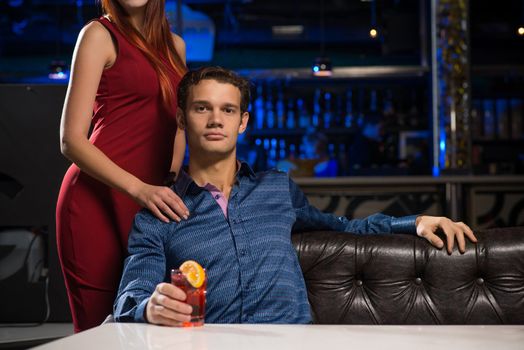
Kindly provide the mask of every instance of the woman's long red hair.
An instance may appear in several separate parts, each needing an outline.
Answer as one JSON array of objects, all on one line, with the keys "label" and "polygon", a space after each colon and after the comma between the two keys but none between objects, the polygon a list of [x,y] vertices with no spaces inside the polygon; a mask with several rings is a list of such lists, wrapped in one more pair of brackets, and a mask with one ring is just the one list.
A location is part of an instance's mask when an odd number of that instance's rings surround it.
[{"label": "woman's long red hair", "polygon": [[152,64],[158,75],[162,97],[164,104],[170,108],[173,106],[173,99],[177,94],[168,73],[170,70],[182,75],[186,72],[186,67],[183,61],[178,54],[175,49],[172,36],[167,18],[165,14],[165,0],[149,0],[146,5],[145,10],[143,33],[141,33],[134,27],[130,21],[129,16],[122,6],[115,0],[100,0],[105,14],[110,16],[111,19],[120,30],[127,36],[130,41],[138,47]]}]

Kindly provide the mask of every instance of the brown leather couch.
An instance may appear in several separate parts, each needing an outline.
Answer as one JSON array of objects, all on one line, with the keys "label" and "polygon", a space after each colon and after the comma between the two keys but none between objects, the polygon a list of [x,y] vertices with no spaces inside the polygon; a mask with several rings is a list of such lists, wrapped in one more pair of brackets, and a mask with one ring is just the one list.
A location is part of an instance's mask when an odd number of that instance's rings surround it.
[{"label": "brown leather couch", "polygon": [[475,232],[478,239],[477,245],[468,241],[466,253],[460,254],[457,249],[449,256],[445,250],[437,250],[425,240],[412,235],[358,235],[334,232],[316,232],[294,233],[291,238],[297,250],[307,286],[314,322],[323,324],[524,324],[524,227],[485,230]]}]

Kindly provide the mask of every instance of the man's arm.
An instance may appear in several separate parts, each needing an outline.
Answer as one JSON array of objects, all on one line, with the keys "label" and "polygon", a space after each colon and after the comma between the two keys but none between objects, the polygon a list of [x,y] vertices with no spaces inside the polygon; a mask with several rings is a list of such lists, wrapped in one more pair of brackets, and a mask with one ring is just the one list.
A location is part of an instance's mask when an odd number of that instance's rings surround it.
[{"label": "man's arm", "polygon": [[165,276],[166,262],[163,238],[164,230],[168,230],[168,225],[155,218],[147,210],[142,210],[136,215],[132,229],[129,236],[128,247],[129,256],[125,260],[123,273],[114,307],[114,316],[116,321],[123,322],[146,322],[144,311],[149,298],[155,290],[156,286],[164,280]]},{"label": "man's arm", "polygon": [[475,235],[469,227],[462,222],[455,222],[445,217],[425,216],[427,215],[420,216],[414,215],[397,218],[381,214],[374,214],[366,218],[349,220],[344,217],[338,217],[331,214],[323,213],[316,208],[310,205],[306,197],[295,182],[289,179],[291,201],[297,217],[293,230],[314,230],[327,229],[350,232],[358,234],[363,233],[408,233],[415,234],[426,239],[434,246],[440,249],[444,247],[444,243],[441,238],[436,235],[437,230],[441,230],[446,235],[446,247],[449,254],[452,252],[455,241],[457,241],[460,253],[465,253],[465,237],[475,243],[477,242]]},{"label": "man's arm", "polygon": [[345,217],[322,212],[317,208],[309,204],[306,196],[292,179],[289,179],[291,201],[296,215],[296,222],[293,229],[298,231],[311,230],[320,230],[324,229],[349,232],[357,234],[363,234],[378,233],[382,234],[393,233],[416,233],[416,223],[417,216],[409,216],[397,218],[378,213],[367,217],[363,219],[355,219],[349,220]]},{"label": "man's arm", "polygon": [[185,303],[186,295],[181,289],[169,283],[163,283],[166,272],[166,253],[164,241],[165,234],[172,234],[170,225],[162,222],[154,217],[147,210],[142,210],[135,218],[134,224],[129,237],[128,247],[129,255],[124,264],[124,269],[117,297],[114,306],[114,317],[117,322],[146,322],[171,326],[177,326],[184,322],[188,322],[193,308]]}]

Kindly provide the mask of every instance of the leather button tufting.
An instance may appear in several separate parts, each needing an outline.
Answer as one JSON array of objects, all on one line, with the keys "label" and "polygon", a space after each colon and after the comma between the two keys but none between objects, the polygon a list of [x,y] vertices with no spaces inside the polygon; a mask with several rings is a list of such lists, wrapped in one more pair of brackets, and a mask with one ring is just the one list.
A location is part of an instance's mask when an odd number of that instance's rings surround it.
[{"label": "leather button tufting", "polygon": [[484,279],[482,278],[478,278],[476,281],[477,284],[480,285],[484,284]]},{"label": "leather button tufting", "polygon": [[356,285],[358,286],[362,286],[363,285],[363,281],[361,280],[356,280]]},{"label": "leather button tufting", "polygon": [[422,279],[419,277],[418,276],[415,280],[415,284],[419,285],[422,284]]}]

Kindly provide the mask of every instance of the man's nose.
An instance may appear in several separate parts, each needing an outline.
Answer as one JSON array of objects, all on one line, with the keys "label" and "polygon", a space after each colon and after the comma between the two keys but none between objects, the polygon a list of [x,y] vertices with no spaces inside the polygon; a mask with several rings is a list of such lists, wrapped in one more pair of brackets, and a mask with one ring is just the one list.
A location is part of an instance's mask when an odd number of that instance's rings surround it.
[{"label": "man's nose", "polygon": [[209,115],[208,123],[208,127],[223,127],[223,122],[221,112],[219,109],[213,109]]}]

